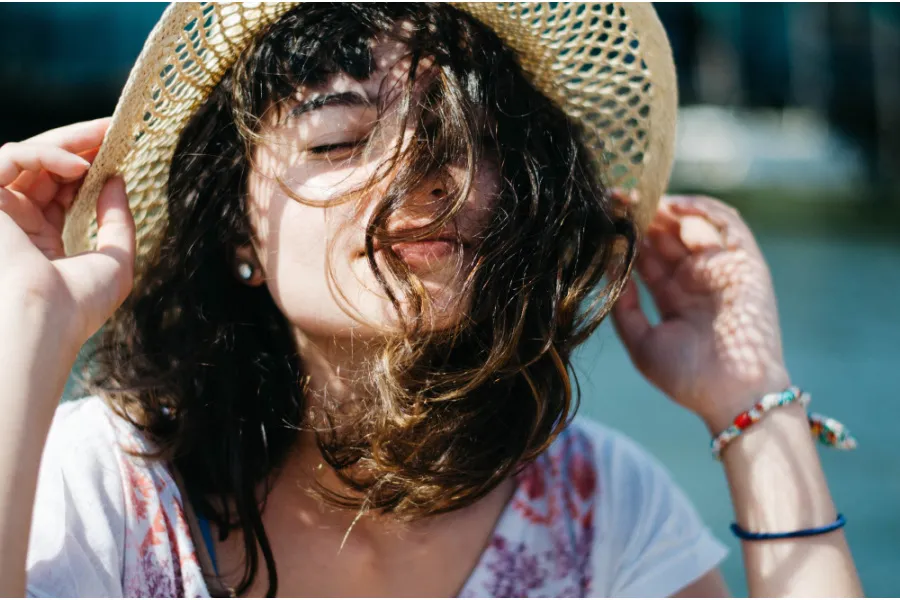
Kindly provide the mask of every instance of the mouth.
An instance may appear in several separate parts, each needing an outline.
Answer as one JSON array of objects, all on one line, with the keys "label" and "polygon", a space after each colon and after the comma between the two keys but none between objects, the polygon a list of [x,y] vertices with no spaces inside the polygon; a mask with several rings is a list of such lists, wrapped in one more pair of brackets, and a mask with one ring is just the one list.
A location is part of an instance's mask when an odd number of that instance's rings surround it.
[{"label": "mouth", "polygon": [[406,264],[413,268],[423,266],[428,267],[439,263],[463,250],[463,245],[456,240],[440,239],[433,239],[414,242],[406,242],[394,244],[391,247]]},{"label": "mouth", "polygon": [[[399,242],[389,246],[411,269],[434,267],[441,265],[445,261],[464,252],[468,244],[456,237],[445,236],[436,238],[407,242]],[[376,254],[384,248],[376,242],[374,249]],[[366,255],[364,250],[359,253],[361,257]]]}]

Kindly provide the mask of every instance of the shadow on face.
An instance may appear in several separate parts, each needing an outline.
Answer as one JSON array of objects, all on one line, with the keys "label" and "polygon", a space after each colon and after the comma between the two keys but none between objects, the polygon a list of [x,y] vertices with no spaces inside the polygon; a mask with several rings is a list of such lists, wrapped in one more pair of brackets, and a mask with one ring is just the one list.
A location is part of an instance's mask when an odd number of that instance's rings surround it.
[{"label": "shadow on face", "polygon": [[[424,298],[424,309],[419,313],[427,328],[444,328],[458,321],[470,306],[471,294],[466,282],[476,259],[478,242],[488,224],[499,185],[497,171],[489,161],[480,161],[466,193],[449,219],[443,219],[451,195],[466,185],[468,169],[458,164],[445,164],[435,173],[420,173],[414,186],[405,186],[400,195],[392,187],[405,164],[395,159],[421,138],[423,124],[429,117],[424,98],[437,73],[428,59],[420,60],[411,78],[411,60],[403,43],[382,39],[371,44],[375,70],[367,80],[357,80],[344,73],[335,74],[319,85],[300,88],[291,100],[268,111],[262,141],[255,150],[253,171],[249,179],[249,218],[255,234],[254,249],[274,300],[291,323],[311,336],[345,337],[351,335],[369,337],[398,329],[401,315],[414,314],[409,296]],[[392,206],[383,222],[381,240],[366,235],[376,211],[383,210],[388,196]]]}]

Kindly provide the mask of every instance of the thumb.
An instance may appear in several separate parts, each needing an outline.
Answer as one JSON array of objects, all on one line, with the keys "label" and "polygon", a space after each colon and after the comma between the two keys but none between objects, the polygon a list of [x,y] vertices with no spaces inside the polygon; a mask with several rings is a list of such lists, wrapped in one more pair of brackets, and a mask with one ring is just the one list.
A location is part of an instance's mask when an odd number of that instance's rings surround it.
[{"label": "thumb", "polygon": [[97,219],[98,223],[97,250],[70,257],[57,262],[59,270],[65,279],[89,330],[88,335],[93,335],[123,302],[130,292],[133,284],[135,255],[135,223],[128,204],[124,181],[118,176],[107,181],[100,193],[97,203]]}]

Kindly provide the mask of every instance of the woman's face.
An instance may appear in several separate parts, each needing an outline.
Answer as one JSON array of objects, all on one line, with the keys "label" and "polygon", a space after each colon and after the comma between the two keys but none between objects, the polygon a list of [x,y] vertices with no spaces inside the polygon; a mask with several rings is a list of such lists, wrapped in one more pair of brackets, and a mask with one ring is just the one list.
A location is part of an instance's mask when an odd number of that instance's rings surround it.
[{"label": "woman's face", "polygon": [[[348,192],[365,184],[398,146],[410,142],[414,124],[401,134],[390,122],[399,119],[397,96],[401,94],[408,75],[409,61],[403,58],[405,47],[395,42],[377,42],[372,47],[377,70],[364,82],[339,73],[320,86],[300,89],[295,100],[264,132],[267,141],[256,146],[254,171],[249,178],[249,217],[255,236],[255,251],[270,291],[281,311],[295,327],[312,337],[373,336],[397,326],[397,314],[369,265],[365,250],[365,227],[393,177],[393,172],[360,196],[345,202]],[[464,282],[473,265],[475,249],[489,221],[498,189],[498,174],[492,164],[479,164],[473,188],[460,212],[439,232],[425,241],[393,245],[394,250],[422,284],[433,309],[426,317],[431,328],[444,327],[454,323],[469,310],[471,299],[464,291]],[[388,231],[395,232],[428,224],[441,207],[451,179],[462,185],[463,169],[449,167],[445,175],[427,180],[386,223]],[[362,149],[376,122],[388,125],[364,154]],[[391,283],[383,251],[375,249],[375,259]],[[289,194],[278,182],[279,177],[290,190]],[[427,65],[420,65],[420,72],[427,72]]]}]

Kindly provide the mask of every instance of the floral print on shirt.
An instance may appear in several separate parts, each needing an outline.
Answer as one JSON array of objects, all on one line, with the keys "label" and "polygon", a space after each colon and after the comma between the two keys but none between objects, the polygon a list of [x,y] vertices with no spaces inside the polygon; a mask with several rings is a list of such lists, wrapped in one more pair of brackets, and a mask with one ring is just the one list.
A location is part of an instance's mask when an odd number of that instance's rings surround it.
[{"label": "floral print on shirt", "polygon": [[[588,594],[591,582],[591,550],[594,544],[594,514],[598,483],[592,444],[588,436],[578,428],[568,427],[542,455],[518,473],[516,491],[499,519],[490,542],[461,592],[461,597],[582,597]],[[181,497],[169,470],[160,463],[144,462],[123,453],[120,463],[126,495],[127,519],[123,590],[127,597],[209,597],[184,513]],[[131,440],[141,445],[139,438],[129,436]]]},{"label": "floral print on shirt", "polygon": [[588,437],[577,429],[571,427],[566,429],[551,447],[519,474],[517,491],[500,520],[489,545],[462,592],[463,597],[583,597],[588,594],[591,582],[591,550],[594,544],[594,514],[597,491],[597,475],[593,457],[594,449]]}]

